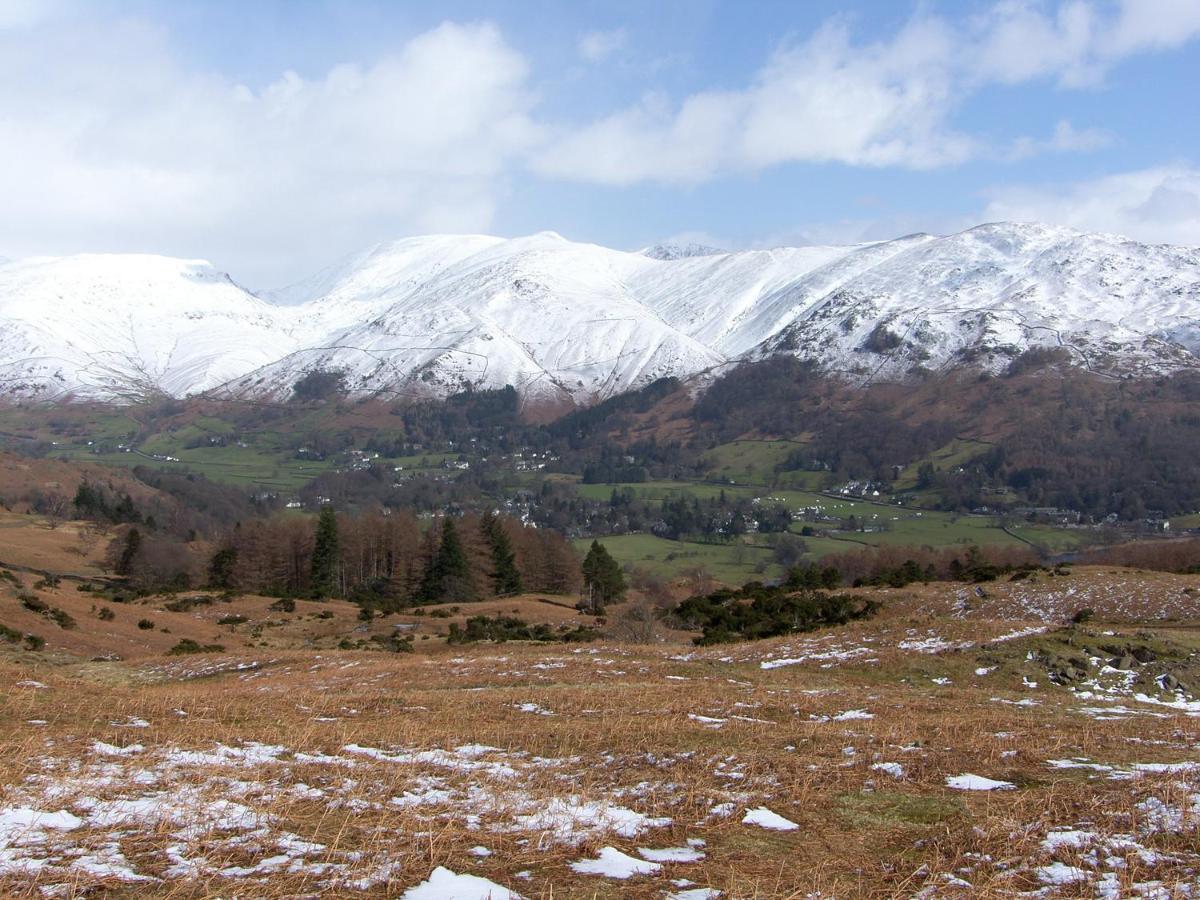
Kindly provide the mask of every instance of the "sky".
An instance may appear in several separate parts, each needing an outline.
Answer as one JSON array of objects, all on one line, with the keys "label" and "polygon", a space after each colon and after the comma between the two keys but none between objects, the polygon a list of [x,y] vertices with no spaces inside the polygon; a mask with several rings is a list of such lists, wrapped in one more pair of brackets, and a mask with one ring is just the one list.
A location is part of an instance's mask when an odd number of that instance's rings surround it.
[{"label": "sky", "polygon": [[519,235],[545,231],[626,250],[670,240],[737,248],[879,240],[919,231],[950,233],[988,220],[1040,221],[1200,247],[1200,0],[867,0],[853,1],[603,0],[420,3],[314,0],[0,0],[0,257],[143,251],[207,260],[255,290],[281,286],[380,241],[436,231]]}]

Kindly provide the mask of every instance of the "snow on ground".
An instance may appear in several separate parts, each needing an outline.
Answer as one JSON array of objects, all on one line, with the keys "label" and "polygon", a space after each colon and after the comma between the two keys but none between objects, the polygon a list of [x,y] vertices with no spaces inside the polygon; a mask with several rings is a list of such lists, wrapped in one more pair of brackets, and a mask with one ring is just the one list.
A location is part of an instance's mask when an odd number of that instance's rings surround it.
[{"label": "snow on ground", "polygon": [[793,831],[799,828],[798,824],[763,807],[747,810],[742,820],[743,824],[755,825],[769,830],[784,831]]},{"label": "snow on ground", "polygon": [[521,900],[521,895],[484,878],[465,874],[457,874],[445,867],[438,867],[432,872],[427,880],[402,893],[402,900]]},{"label": "snow on ground", "polygon": [[[1159,695],[1155,696],[1137,689],[1138,672],[1131,670],[1121,670],[1107,664],[1103,658],[1094,657],[1090,660],[1096,673],[1092,677],[1071,685],[1070,689],[1075,699],[1087,702],[1073,708],[1077,712],[1095,719],[1106,720],[1136,716],[1163,716],[1165,710],[1173,710],[1191,717],[1200,717],[1200,701],[1185,694],[1180,690],[1169,691],[1162,687],[1161,678],[1158,683]],[[1142,704],[1146,709],[1126,704]]]},{"label": "snow on ground", "polygon": [[956,790],[971,791],[986,791],[1011,789],[1015,787],[1011,782],[996,780],[973,774],[964,774],[956,776],[946,776],[946,786]]},{"label": "snow on ground", "polygon": [[[451,749],[377,748],[348,743],[341,753],[295,752],[282,745],[251,742],[202,748],[119,746],[95,740],[90,746],[91,759],[45,757],[25,780],[11,790],[0,810],[0,877],[37,872],[48,886],[57,878],[132,882],[207,877],[256,881],[280,872],[305,874],[326,891],[363,890],[389,880],[398,861],[330,847],[289,830],[280,811],[304,802],[356,811],[415,810],[423,822],[466,817],[469,827],[483,832],[523,835],[536,846],[572,845],[608,837],[631,839],[672,824],[672,817],[648,815],[598,790],[586,798],[572,792],[546,798],[543,785],[575,782],[588,766],[576,757],[547,759],[473,743]],[[461,896],[445,890],[491,889],[491,883],[439,868],[410,897]],[[156,842],[154,876],[139,870],[142,860],[123,856],[119,842],[137,834]],[[645,851],[673,863],[704,857],[698,848],[690,846]],[[479,845],[470,854],[480,859],[491,852]],[[658,866],[649,858],[639,866]]]},{"label": "snow on ground", "polygon": [[[1050,623],[1063,623],[1080,609],[1092,609],[1098,617],[1120,621],[1151,621],[1170,618],[1185,619],[1200,619],[1200,594],[1183,592],[1178,586],[1172,587],[1171,579],[1156,573],[1106,571],[1102,577],[1083,571],[1076,571],[1068,576],[998,583],[988,586],[988,598],[975,609],[976,615],[994,618],[1029,619]],[[1166,591],[1174,591],[1171,602],[1163,603]]]},{"label": "snow on ground", "polygon": [[661,864],[632,857],[612,847],[604,847],[598,853],[596,858],[581,860],[571,863],[571,869],[579,874],[594,875],[623,880],[639,876],[657,874],[662,868]]}]

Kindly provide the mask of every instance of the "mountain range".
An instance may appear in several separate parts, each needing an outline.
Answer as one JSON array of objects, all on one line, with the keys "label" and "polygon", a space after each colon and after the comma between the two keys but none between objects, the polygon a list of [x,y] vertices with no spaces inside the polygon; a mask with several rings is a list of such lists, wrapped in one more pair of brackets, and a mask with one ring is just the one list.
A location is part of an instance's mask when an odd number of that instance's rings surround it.
[{"label": "mountain range", "polygon": [[382,243],[286,288],[255,294],[203,261],[121,253],[0,261],[0,393],[25,398],[126,401],[155,395],[285,399],[302,375],[315,369],[343,371],[348,390],[355,396],[442,396],[469,388],[516,387],[527,400],[587,405],[667,376],[691,376],[775,353],[793,353],[854,381],[901,380],[959,365],[999,372],[1022,352],[1048,346],[1076,365],[1109,375],[1156,374],[1200,366],[1200,248],[1145,244],[1121,237],[1035,224],[995,223],[947,236],[917,234],[877,243],[728,252],[704,246],[658,246],[631,253],[567,240],[551,232],[513,239],[471,235],[425,236]]}]

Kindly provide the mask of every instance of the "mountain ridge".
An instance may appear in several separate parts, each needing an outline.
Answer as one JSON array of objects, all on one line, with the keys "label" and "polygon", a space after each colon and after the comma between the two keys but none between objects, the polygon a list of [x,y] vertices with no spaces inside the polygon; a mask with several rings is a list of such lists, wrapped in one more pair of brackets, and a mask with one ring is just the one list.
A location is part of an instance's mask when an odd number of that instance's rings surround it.
[{"label": "mountain ridge", "polygon": [[568,240],[552,231],[511,239],[480,235],[430,235],[377,243],[285,288],[255,295],[206,262],[140,254],[91,254],[0,261],[0,392],[19,397],[118,400],[153,394],[281,399],[311,369],[340,369],[353,396],[442,396],[466,389],[514,386],[529,400],[587,405],[667,376],[687,377],[743,359],[788,352],[853,380],[902,379],[962,365],[998,372],[1026,349],[1059,348],[1077,365],[1112,375],[1153,374],[1200,366],[1200,249],[1138,242],[1122,237],[1036,224],[986,223],[949,236],[918,234],[866,244],[734,251],[660,245],[631,253]]}]

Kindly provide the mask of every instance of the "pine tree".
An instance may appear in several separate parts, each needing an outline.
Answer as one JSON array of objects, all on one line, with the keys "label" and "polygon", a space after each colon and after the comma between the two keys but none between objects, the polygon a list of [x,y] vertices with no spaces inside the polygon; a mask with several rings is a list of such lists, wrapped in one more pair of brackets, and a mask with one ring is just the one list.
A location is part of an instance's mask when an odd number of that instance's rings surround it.
[{"label": "pine tree", "polygon": [[132,574],[135,562],[141,549],[142,540],[140,531],[136,528],[132,528],[126,533],[124,544],[114,570],[117,575],[126,577]]},{"label": "pine tree", "polygon": [[334,595],[338,586],[337,581],[337,572],[339,560],[338,528],[336,514],[332,506],[325,505],[321,510],[316,527],[314,547],[311,560],[310,587],[312,594],[316,597],[326,597]]},{"label": "pine tree", "polygon": [[596,615],[602,614],[605,606],[623,599],[626,589],[626,583],[620,566],[603,545],[597,541],[593,541],[582,567],[584,582],[584,598],[581,605],[586,609]]},{"label": "pine tree", "polygon": [[210,560],[208,576],[208,584],[210,588],[226,590],[231,589],[234,585],[234,572],[238,559],[238,551],[236,547],[226,546],[216,551]]},{"label": "pine tree", "polygon": [[468,602],[475,599],[467,559],[453,520],[444,519],[441,529],[441,539],[422,580],[420,598],[425,602],[454,601]]},{"label": "pine tree", "polygon": [[481,520],[481,531],[490,548],[493,571],[492,576],[494,593],[498,596],[509,596],[523,593],[522,577],[516,563],[516,556],[509,536],[500,520],[493,515],[488,515]]}]

